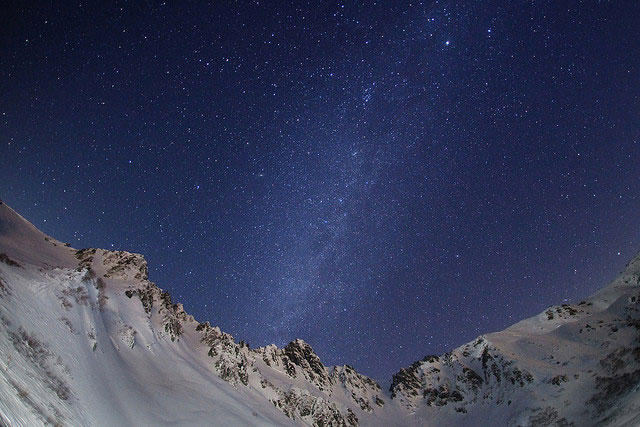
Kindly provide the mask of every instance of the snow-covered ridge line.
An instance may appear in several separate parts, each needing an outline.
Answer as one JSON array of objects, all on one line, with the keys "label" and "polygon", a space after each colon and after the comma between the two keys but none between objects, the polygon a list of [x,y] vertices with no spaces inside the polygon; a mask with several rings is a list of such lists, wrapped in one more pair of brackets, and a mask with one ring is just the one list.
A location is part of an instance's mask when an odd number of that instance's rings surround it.
[{"label": "snow-covered ridge line", "polygon": [[[2,254],[0,273],[3,295],[9,304],[20,305],[16,297],[23,296],[22,306],[38,306],[36,311],[49,314],[50,320],[43,324],[36,319],[23,319],[21,314],[2,305],[2,313],[7,312],[6,335],[13,338],[14,348],[7,348],[7,352],[28,353],[30,346],[20,349],[18,343],[29,334],[34,334],[33,344],[50,333],[41,333],[50,328],[56,329],[64,348],[82,347],[73,352],[47,351],[63,365],[66,358],[75,359],[78,352],[83,358],[88,371],[101,370],[100,359],[107,357],[122,377],[136,377],[149,370],[156,371],[162,359],[170,359],[169,372],[183,370],[186,364],[192,371],[208,373],[209,381],[204,388],[225,396],[223,400],[240,401],[242,406],[262,409],[248,418],[236,417],[236,423],[255,424],[257,418],[281,425],[285,416],[302,423],[322,425],[358,425],[357,413],[371,413],[385,404],[380,387],[372,380],[357,373],[350,367],[325,367],[309,345],[301,340],[295,340],[282,349],[272,346],[252,349],[244,342],[236,343],[232,336],[206,322],[200,323],[185,312],[181,304],[173,302],[169,294],[148,280],[148,267],[143,255],[93,248],[76,250],[43,234],[5,205],[0,205],[0,250]],[[49,394],[41,398],[47,405],[32,404],[20,390],[28,390],[35,385],[20,385],[8,378],[5,385],[8,401],[16,400],[13,407],[22,407],[41,421],[70,421],[84,424],[82,415],[65,415],[65,410],[86,406],[84,399],[90,392],[74,393],[75,388],[91,389],[93,384],[73,385],[73,368],[65,368],[60,376],[68,386],[70,398],[66,404],[54,404]],[[145,390],[134,401],[157,394],[155,383],[157,375],[148,378],[135,386]],[[43,377],[42,372],[27,372],[27,378]],[[46,295],[26,296],[30,288],[37,294],[44,290]],[[129,402],[112,402],[113,407],[129,406]],[[181,384],[180,378],[173,378],[172,387]],[[33,361],[21,360],[25,366],[34,365]],[[11,412],[0,404],[0,413]],[[26,324],[22,329],[15,329],[16,324]],[[26,325],[34,320],[38,327]],[[211,375],[223,381],[211,381]],[[124,359],[124,364],[112,359]]]},{"label": "snow-covered ridge line", "polygon": [[[268,390],[266,397],[287,415],[295,419],[311,417],[315,423],[327,416],[340,424],[357,425],[358,418],[348,406],[322,401],[335,395],[346,394],[350,405],[356,404],[362,411],[373,412],[374,408],[384,406],[380,387],[375,381],[358,373],[349,366],[326,368],[308,343],[298,338],[281,349],[273,345],[252,349],[243,340],[237,343],[231,335],[211,326],[209,322],[198,322],[184,310],[182,304],[173,302],[170,294],[148,280],[148,267],[142,255],[121,251],[112,251],[90,248],[76,251],[80,267],[92,272],[93,259],[98,256],[106,270],[102,277],[106,279],[119,279],[131,281],[123,295],[131,299],[139,299],[142,307],[152,322],[159,322],[160,328],[172,341],[179,341],[186,330],[195,331],[200,343],[205,347],[212,366],[220,378],[237,388],[260,384],[260,388]],[[278,375],[287,375],[289,381],[298,380],[304,384],[301,389],[307,393],[288,390],[288,387],[276,387],[269,379],[271,375],[261,375],[265,371]],[[336,387],[344,390],[335,391]]]},{"label": "snow-covered ridge line", "polygon": [[638,425],[640,416],[640,254],[633,258],[614,282],[580,303],[552,307],[503,331],[482,336],[443,355],[428,356],[395,374],[388,394],[377,383],[348,366],[326,367],[305,341],[296,339],[283,348],[272,345],[253,349],[207,322],[198,322],[166,292],[148,280],[148,265],[141,254],[92,248],[77,250],[42,233],[11,209],[0,202],[0,420],[6,425],[286,425],[290,423],[329,426],[380,425]]}]

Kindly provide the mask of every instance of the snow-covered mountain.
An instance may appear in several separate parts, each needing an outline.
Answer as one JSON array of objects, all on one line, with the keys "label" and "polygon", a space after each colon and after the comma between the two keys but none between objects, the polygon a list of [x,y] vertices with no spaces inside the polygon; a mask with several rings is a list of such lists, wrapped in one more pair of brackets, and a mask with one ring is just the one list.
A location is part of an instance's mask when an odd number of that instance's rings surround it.
[{"label": "snow-covered mountain", "polygon": [[323,426],[392,425],[636,425],[640,423],[640,256],[636,257],[613,283],[579,304],[557,306],[500,332],[487,334],[442,356],[428,356],[394,375],[390,391],[348,366],[326,367],[306,342],[297,339],[281,349],[272,345],[254,349],[207,322],[197,322],[170,295],[148,280],[146,260],[139,254],[91,248],[76,250],[44,234],[0,201],[0,425],[248,425],[286,425],[305,424]]},{"label": "snow-covered mountain", "polygon": [[565,304],[550,308],[537,316],[522,321],[501,332],[488,334],[441,356],[428,356],[394,375],[391,392],[394,399],[425,424],[448,423],[471,424],[479,420],[488,425],[640,425],[640,253],[612,283],[589,298],[574,305]]}]

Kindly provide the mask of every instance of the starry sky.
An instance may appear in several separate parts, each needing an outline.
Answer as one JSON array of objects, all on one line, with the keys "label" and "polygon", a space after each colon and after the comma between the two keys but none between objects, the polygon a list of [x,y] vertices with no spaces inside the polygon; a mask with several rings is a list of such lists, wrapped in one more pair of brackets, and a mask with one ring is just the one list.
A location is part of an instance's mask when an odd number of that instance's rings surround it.
[{"label": "starry sky", "polygon": [[200,321],[207,320],[251,345],[284,344],[299,337],[309,342],[327,365],[346,363],[385,384],[396,370],[428,354],[446,352],[480,334],[495,331],[564,301],[578,301],[610,281],[640,247],[640,3],[611,1],[461,1],[367,2],[303,1],[163,2],[150,0],[109,2],[15,2],[0,15],[0,197],[45,232],[76,247],[103,247],[143,253],[150,264],[150,277]]}]

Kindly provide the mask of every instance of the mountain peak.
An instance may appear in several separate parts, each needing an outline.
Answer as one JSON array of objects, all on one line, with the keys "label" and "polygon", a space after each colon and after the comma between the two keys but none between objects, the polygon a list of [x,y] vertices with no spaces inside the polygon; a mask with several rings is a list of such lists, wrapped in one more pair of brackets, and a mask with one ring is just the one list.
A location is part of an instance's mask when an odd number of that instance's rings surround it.
[{"label": "mountain peak", "polygon": [[90,267],[100,272],[106,278],[114,278],[135,281],[146,281],[148,278],[148,268],[147,263],[143,255],[124,251],[117,251],[92,248],[86,248],[75,251],[75,255],[81,267]]}]

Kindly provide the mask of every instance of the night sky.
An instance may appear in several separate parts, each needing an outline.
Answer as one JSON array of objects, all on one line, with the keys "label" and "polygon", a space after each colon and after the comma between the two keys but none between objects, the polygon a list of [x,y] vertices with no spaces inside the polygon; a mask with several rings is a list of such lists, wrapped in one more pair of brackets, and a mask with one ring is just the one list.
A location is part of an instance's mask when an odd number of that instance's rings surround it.
[{"label": "night sky", "polygon": [[299,337],[309,342],[327,365],[346,363],[384,383],[399,369],[428,354],[446,352],[484,332],[496,331],[563,301],[577,302],[613,278],[640,246],[640,4],[632,1],[304,2],[157,2],[152,0],[109,3],[15,2],[0,13],[0,197],[45,232],[76,247],[103,247],[143,253],[150,263],[150,277],[200,321],[208,320],[252,346],[286,343]]}]

